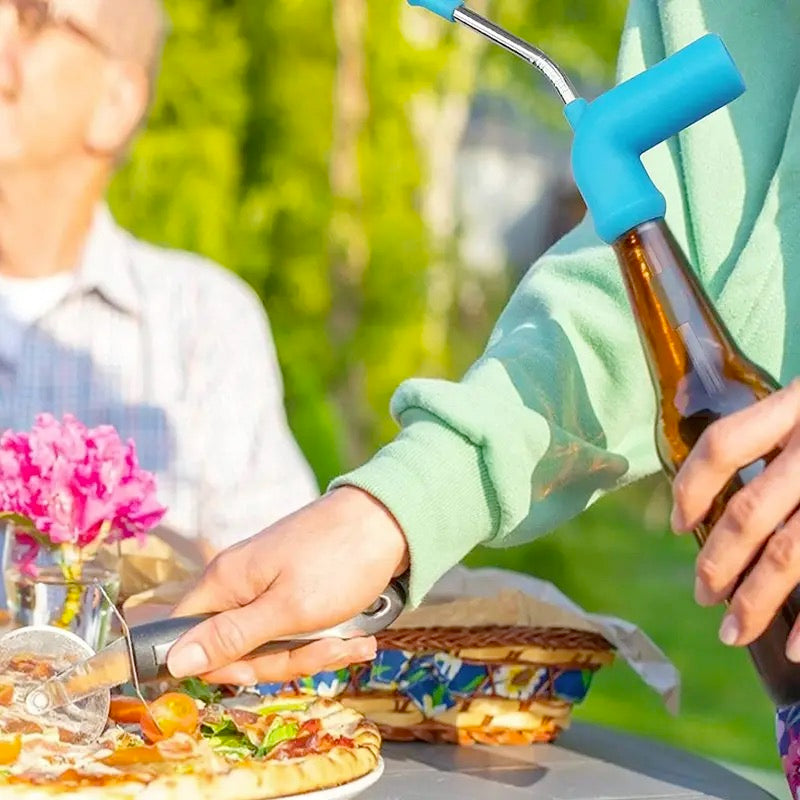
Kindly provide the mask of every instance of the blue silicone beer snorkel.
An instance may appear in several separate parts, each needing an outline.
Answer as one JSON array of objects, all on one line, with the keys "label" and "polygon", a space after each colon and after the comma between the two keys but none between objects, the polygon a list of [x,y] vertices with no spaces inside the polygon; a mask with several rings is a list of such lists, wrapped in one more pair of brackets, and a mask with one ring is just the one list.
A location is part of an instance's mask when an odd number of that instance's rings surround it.
[{"label": "blue silicone beer snorkel", "polygon": [[612,244],[640,225],[665,218],[666,200],[647,174],[640,158],[644,153],[734,100],[745,91],[744,82],[722,40],[714,34],[706,35],[652,67],[589,102],[578,97],[569,79],[557,65],[541,51],[495,25],[458,2],[451,0],[408,0],[411,5],[422,6],[448,20],[462,24],[508,50],[540,70],[553,86],[565,105],[565,115],[574,132],[572,165],[575,181],[591,215],[597,233],[604,242]]}]

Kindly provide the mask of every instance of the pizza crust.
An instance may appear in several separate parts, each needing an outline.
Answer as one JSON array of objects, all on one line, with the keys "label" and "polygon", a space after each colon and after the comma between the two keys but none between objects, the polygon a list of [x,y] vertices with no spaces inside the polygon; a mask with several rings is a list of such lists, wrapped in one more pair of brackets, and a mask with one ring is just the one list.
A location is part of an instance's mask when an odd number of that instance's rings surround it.
[{"label": "pizza crust", "polygon": [[[340,786],[367,775],[378,766],[378,748],[358,746],[354,749],[336,748],[328,753],[282,762],[251,762],[234,768],[226,774],[214,776],[209,780],[197,775],[188,775],[160,779],[144,788],[135,798],[139,800],[185,800],[190,797],[200,800],[266,800]],[[99,794],[90,799],[95,800]]]},{"label": "pizza crust", "polygon": [[[366,776],[378,766],[381,739],[376,726],[337,703],[329,701],[320,706],[321,712],[319,716],[326,728],[347,729],[347,735],[353,742],[353,748],[338,746],[329,751],[286,760],[245,761],[231,764],[225,772],[202,771],[202,761],[194,758],[187,762],[175,761],[174,772],[145,779],[147,765],[131,767],[131,771],[142,778],[121,772],[115,775],[85,775],[80,783],[56,783],[57,779],[42,784],[26,783],[24,776],[0,779],[0,795],[5,800],[49,800],[60,797],[68,797],[72,800],[266,800],[340,786]],[[195,771],[182,773],[188,767]]]}]

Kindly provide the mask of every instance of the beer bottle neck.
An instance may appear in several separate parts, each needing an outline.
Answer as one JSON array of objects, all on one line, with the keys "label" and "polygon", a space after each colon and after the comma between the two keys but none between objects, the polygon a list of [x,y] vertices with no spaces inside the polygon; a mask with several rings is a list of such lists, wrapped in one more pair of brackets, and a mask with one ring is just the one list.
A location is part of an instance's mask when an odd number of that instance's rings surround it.
[{"label": "beer bottle neck", "polygon": [[643,224],[623,236],[614,244],[653,380],[662,396],[675,393],[688,375],[692,377],[707,396],[713,396],[725,390],[723,375],[726,362],[738,356],[734,343],[713,309],[681,249],[664,221],[659,220]]}]

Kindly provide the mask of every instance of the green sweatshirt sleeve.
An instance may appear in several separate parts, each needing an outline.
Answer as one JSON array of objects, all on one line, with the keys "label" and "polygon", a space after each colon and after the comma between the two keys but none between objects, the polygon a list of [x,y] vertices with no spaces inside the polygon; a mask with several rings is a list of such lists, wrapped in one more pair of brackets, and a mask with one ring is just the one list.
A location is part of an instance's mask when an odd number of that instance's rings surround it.
[{"label": "green sweatshirt sleeve", "polygon": [[580,243],[594,238],[586,224],[537,265],[520,286],[497,324],[487,350],[461,381],[411,380],[399,387],[391,408],[402,427],[402,433],[364,466],[334,482],[333,486],[348,484],[364,489],[391,509],[408,538],[412,565],[412,602],[419,602],[437,578],[477,545],[507,546],[532,539],[585,509],[599,495],[656,469],[653,441],[654,399],[613,254],[598,244]]},{"label": "green sweatshirt sleeve", "polygon": [[[658,470],[654,444],[655,399],[614,253],[598,240],[588,219],[531,268],[499,319],[485,351],[460,382],[415,379],[402,384],[392,401],[392,412],[403,430],[368,463],[333,482],[331,486],[357,485],[380,500],[395,516],[408,539],[412,568],[412,603],[418,603],[438,578],[478,544],[502,547],[529,541],[575,516],[605,493]],[[718,300],[747,238],[736,241],[737,232],[757,221],[776,165],[768,160],[780,151],[791,107],[774,113],[773,125],[759,133],[761,152],[746,162],[739,144],[750,123],[735,125],[725,110],[704,121],[679,139],[647,153],[644,164],[667,199],[669,225],[696,265],[713,298]],[[775,74],[753,73],[760,57],[751,43],[788,24],[779,12],[766,10],[762,0],[739,0],[736,13],[722,13],[723,4],[714,0],[676,0],[668,4],[642,0],[632,3],[620,51],[619,79],[627,78],[713,28],[722,33],[744,73],[775,90],[780,68],[786,67],[788,56],[777,52]],[[747,297],[746,287],[739,298],[720,298],[735,334]],[[798,85],[787,78],[779,89],[791,98]]]}]

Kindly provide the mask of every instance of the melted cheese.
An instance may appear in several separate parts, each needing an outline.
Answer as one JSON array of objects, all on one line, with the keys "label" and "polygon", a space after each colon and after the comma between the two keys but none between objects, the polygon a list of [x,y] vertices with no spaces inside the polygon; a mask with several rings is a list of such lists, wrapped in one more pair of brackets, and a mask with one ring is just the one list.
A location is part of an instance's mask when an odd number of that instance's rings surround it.
[{"label": "melted cheese", "polygon": [[62,743],[55,735],[55,739],[52,735],[29,735],[23,736],[21,752],[16,761],[7,767],[8,773],[15,776],[23,776],[33,778],[55,777],[70,769],[89,775],[108,775],[119,774],[119,771],[102,764],[100,760],[109,756],[114,750],[102,742],[88,746]]}]

